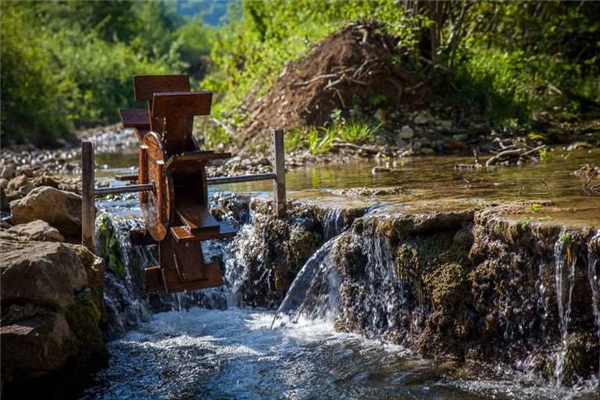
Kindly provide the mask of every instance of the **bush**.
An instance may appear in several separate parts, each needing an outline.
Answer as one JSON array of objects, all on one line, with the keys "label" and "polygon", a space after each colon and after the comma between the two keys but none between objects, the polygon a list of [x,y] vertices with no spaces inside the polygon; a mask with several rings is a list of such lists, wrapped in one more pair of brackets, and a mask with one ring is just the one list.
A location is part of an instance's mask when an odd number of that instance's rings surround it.
[{"label": "bush", "polygon": [[50,143],[61,137],[67,137],[72,133],[73,125],[63,117],[68,107],[64,100],[65,96],[72,88],[72,81],[63,81],[46,66],[52,61],[49,53],[42,50],[50,40],[46,33],[29,29],[25,19],[25,11],[12,2],[1,2],[2,22],[0,26],[1,74],[1,126],[3,143],[18,143],[33,142],[41,145]]}]

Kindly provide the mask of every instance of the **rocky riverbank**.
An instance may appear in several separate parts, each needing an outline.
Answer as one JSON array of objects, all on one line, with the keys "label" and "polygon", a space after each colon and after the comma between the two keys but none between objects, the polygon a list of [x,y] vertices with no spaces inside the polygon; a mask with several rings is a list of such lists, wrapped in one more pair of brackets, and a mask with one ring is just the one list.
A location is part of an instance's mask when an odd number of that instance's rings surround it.
[{"label": "rocky riverbank", "polygon": [[53,398],[71,398],[81,390],[88,375],[93,370],[106,365],[108,357],[102,331],[106,323],[104,307],[104,264],[102,259],[97,257],[82,246],[74,244],[80,240],[81,222],[81,200],[78,195],[47,186],[34,188],[24,197],[11,203],[12,216],[9,222],[3,220],[0,230],[0,247],[2,255],[1,276],[1,296],[2,317],[0,325],[0,339],[2,347],[2,382],[3,398],[22,398],[26,396]]}]

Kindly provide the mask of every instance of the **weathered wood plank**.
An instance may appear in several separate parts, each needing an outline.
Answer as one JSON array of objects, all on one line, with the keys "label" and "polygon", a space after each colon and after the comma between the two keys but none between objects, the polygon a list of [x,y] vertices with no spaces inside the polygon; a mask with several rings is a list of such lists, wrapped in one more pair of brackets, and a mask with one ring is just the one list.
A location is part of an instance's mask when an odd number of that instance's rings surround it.
[{"label": "weathered wood plank", "polygon": [[152,100],[155,93],[168,92],[190,92],[189,76],[185,75],[139,75],[134,77],[134,89],[135,99],[138,101],[143,101]]},{"label": "weathered wood plank", "polygon": [[275,202],[275,208],[276,214],[280,219],[286,216],[286,189],[285,166],[284,134],[283,130],[273,130],[273,146],[274,166],[276,177],[274,182]]},{"label": "weathered wood plank", "polygon": [[89,250],[93,252],[94,248],[95,210],[95,184],[94,155],[93,144],[85,140],[82,144],[81,166],[82,164],[82,244]]},{"label": "weathered wood plank", "polygon": [[178,92],[154,93],[152,114],[154,118],[182,118],[203,115],[209,115],[212,101],[212,92],[207,91],[191,92]]}]

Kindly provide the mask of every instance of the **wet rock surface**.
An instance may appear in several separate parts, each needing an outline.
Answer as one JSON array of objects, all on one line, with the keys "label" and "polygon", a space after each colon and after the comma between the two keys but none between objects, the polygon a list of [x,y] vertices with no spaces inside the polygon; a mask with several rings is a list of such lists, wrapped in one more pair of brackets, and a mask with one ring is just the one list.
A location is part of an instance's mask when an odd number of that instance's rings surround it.
[{"label": "wet rock surface", "polygon": [[544,224],[525,224],[503,220],[493,209],[475,212],[418,214],[373,215],[356,220],[350,230],[342,236],[334,250],[335,266],[341,278],[340,292],[341,307],[336,326],[345,331],[360,332],[369,336],[382,336],[426,355],[477,363],[502,363],[538,373],[552,381],[569,384],[594,376],[599,368],[600,347],[593,307],[599,301],[592,293],[598,287],[597,250],[590,250],[596,233],[593,229],[570,229]]}]

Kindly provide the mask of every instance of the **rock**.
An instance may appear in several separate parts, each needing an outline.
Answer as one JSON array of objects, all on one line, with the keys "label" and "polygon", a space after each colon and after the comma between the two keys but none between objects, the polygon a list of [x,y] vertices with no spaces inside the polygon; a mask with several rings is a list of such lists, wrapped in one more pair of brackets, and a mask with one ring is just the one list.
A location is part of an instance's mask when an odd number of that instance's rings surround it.
[{"label": "rock", "polygon": [[33,177],[34,173],[33,174],[33,169],[27,166],[19,169],[20,174],[24,175],[28,177]]},{"label": "rock", "polygon": [[22,175],[10,180],[8,184],[7,189],[10,191],[17,191],[22,187],[28,184],[29,183],[29,179],[26,175]]},{"label": "rock", "polygon": [[21,196],[25,196],[32,191],[35,187],[33,184],[29,183],[19,188],[19,191],[18,191]]},{"label": "rock", "polygon": [[383,124],[385,124],[387,120],[387,115],[386,111],[380,108],[381,109],[377,109],[374,115],[374,117],[375,119]]},{"label": "rock", "polygon": [[431,119],[431,117],[428,113],[424,112],[420,112],[416,114],[417,115],[413,118],[413,122],[418,125],[424,125],[429,123]]},{"label": "rock", "polygon": [[257,165],[266,166],[270,165],[270,161],[267,157],[263,156],[256,160],[256,163]]},{"label": "rock", "polygon": [[438,122],[439,127],[443,130],[446,131],[448,131],[452,130],[453,126],[452,121],[448,120],[442,120]]},{"label": "rock", "polygon": [[414,131],[410,126],[406,125],[401,128],[401,129],[398,133],[398,135],[400,139],[406,140],[410,139],[414,137]]},{"label": "rock", "polygon": [[4,190],[4,188],[0,188],[0,211],[5,212],[10,212],[10,204],[8,199]]},{"label": "rock", "polygon": [[9,180],[5,178],[0,178],[0,188],[5,189],[8,187]]},{"label": "rock", "polygon": [[65,363],[77,350],[76,338],[71,331],[64,315],[57,313],[50,313],[46,315],[41,315],[9,325],[0,327],[3,373],[3,379],[6,379],[6,373],[13,374],[33,374],[42,375],[61,368]]},{"label": "rock", "polygon": [[377,166],[373,168],[371,172],[374,176],[375,175],[380,173],[391,172],[391,169],[386,167]]},{"label": "rock", "polygon": [[34,182],[35,186],[48,186],[56,188],[60,188],[60,181],[56,179],[56,178],[49,175],[43,175],[35,179]]},{"label": "rock", "polygon": [[2,241],[0,247],[3,255],[2,264],[0,268],[2,278],[0,283],[1,287],[0,297],[2,304],[21,303],[30,303],[52,307],[60,310],[71,306],[75,301],[75,293],[81,290],[87,283],[87,276],[85,267],[75,251],[65,244],[44,242],[28,242],[5,233],[0,233]]},{"label": "rock", "polygon": [[576,142],[571,144],[565,149],[568,151],[572,151],[582,149],[589,149],[593,147],[588,143],[586,142]]},{"label": "rock", "polygon": [[8,232],[25,238],[29,240],[40,241],[60,242],[64,242],[65,240],[64,236],[55,228],[51,226],[46,222],[42,220],[36,220],[25,224],[18,225],[9,229]]},{"label": "rock", "polygon": [[431,155],[435,154],[435,151],[429,147],[423,147],[420,149],[420,153],[423,155]]},{"label": "rock", "polygon": [[5,165],[0,172],[0,177],[5,179],[9,180],[13,178],[15,173],[15,169],[13,165],[11,164],[7,164],[9,165]]},{"label": "rock", "polygon": [[456,134],[452,135],[452,139],[455,141],[464,141],[468,138],[468,134],[464,133],[459,133],[461,134]]},{"label": "rock", "polygon": [[49,187],[38,187],[33,190],[24,198],[11,202],[12,220],[15,225],[26,223],[39,219],[44,220],[64,234],[69,236],[78,237],[81,233],[81,196],[76,194]]}]

